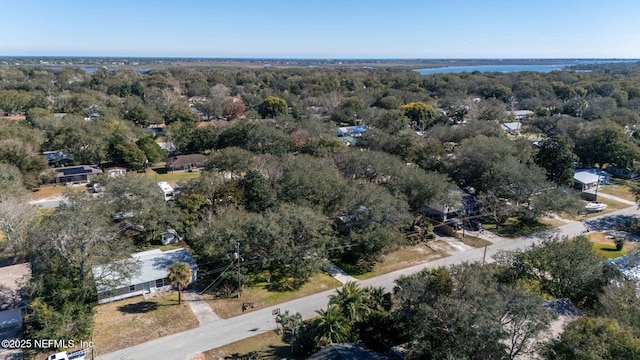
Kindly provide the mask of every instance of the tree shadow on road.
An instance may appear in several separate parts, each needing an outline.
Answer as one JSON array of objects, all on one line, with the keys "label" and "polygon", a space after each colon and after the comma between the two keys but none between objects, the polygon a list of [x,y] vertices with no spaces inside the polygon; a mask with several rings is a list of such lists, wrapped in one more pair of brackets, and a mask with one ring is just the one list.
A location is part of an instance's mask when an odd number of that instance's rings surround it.
[{"label": "tree shadow on road", "polygon": [[589,231],[595,231],[616,230],[623,229],[637,218],[635,216],[627,215],[616,215],[614,216],[609,216],[585,221],[586,226],[588,227]]}]

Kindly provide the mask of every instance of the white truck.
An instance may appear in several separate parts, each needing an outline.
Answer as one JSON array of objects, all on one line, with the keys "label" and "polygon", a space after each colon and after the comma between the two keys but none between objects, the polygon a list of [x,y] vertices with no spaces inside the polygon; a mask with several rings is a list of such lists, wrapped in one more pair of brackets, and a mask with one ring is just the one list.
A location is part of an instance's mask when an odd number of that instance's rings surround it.
[{"label": "white truck", "polygon": [[50,355],[50,356],[45,359],[47,360],[85,360],[87,355],[92,350],[90,349],[82,349],[70,353],[66,352],[66,351]]}]

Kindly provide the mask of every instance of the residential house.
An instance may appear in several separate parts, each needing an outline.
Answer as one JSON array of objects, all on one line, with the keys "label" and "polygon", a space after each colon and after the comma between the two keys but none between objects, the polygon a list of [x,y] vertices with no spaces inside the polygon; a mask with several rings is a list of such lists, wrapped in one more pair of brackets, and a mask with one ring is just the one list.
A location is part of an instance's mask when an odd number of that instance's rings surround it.
[{"label": "residential house", "polygon": [[516,110],[509,113],[515,118],[515,120],[519,122],[525,119],[530,115],[534,113],[533,111],[529,110]]},{"label": "residential house", "polygon": [[187,155],[179,155],[171,157],[164,159],[168,171],[184,170],[185,171],[198,171],[206,166],[207,156],[200,154],[189,154]]},{"label": "residential house", "polygon": [[443,201],[435,203],[431,203],[424,206],[422,210],[424,214],[432,218],[445,222],[449,219],[454,218],[468,216],[472,214],[477,204],[474,196],[467,193],[461,189],[457,187],[450,191],[448,198],[448,201]]},{"label": "residential house", "polygon": [[598,185],[609,184],[610,179],[611,175],[609,173],[596,169],[580,169],[575,171],[574,176],[574,187],[584,192],[594,190]]},{"label": "residential house", "polygon": [[104,173],[103,172],[98,165],[80,165],[79,166],[75,166],[56,168],[54,169],[55,173],[55,177],[54,182],[57,184],[82,183],[86,183],[91,181],[100,174]]},{"label": "residential house", "polygon": [[356,125],[358,126],[341,127],[337,129],[337,135],[340,137],[347,136],[358,137],[365,133],[368,129],[366,126],[362,125]]},{"label": "residential house", "polygon": [[71,155],[69,152],[59,151],[46,151],[41,154],[47,159],[48,166],[52,167],[53,166],[60,165],[66,163],[71,159]]},{"label": "residential house", "polygon": [[[22,310],[26,307],[26,302],[23,296],[31,276],[30,264],[25,263],[16,265],[0,267],[0,340],[9,339],[22,340]],[[11,348],[4,346],[0,346],[0,359],[23,359],[22,351],[19,347]]]},{"label": "residential house", "polygon": [[341,127],[337,129],[337,135],[346,145],[353,146],[357,145],[358,138],[362,136],[368,129],[366,126],[362,125],[356,125],[358,126]]},{"label": "residential house", "polygon": [[357,360],[390,360],[390,358],[365,347],[361,344],[349,343],[333,343],[326,345],[321,349],[310,357],[307,359],[312,360],[342,360],[346,359]]},{"label": "residential house", "polygon": [[[128,279],[124,279],[117,287],[102,285],[97,286],[98,303],[101,304],[135,296],[164,291],[171,289],[171,285],[168,280],[169,272],[167,267],[176,262],[184,262],[189,264],[192,269],[192,283],[197,279],[197,266],[195,261],[190,252],[182,248],[162,252],[159,248],[130,255],[140,266],[140,272]],[[96,266],[92,270],[95,279],[102,279],[111,277],[108,266]]]},{"label": "residential house", "polygon": [[506,123],[502,124],[502,129],[511,135],[517,136],[520,135],[521,125],[523,125],[519,122],[509,122],[511,123]]},{"label": "residential house", "polygon": [[162,149],[166,151],[169,155],[173,155],[174,154],[176,150],[176,146],[171,142],[157,142],[158,146]]},{"label": "residential house", "polygon": [[632,169],[633,168],[622,166],[618,166],[614,164],[608,164],[606,168],[607,172],[609,173],[613,176],[618,178],[627,179],[634,179],[638,177],[639,176],[637,172]]}]

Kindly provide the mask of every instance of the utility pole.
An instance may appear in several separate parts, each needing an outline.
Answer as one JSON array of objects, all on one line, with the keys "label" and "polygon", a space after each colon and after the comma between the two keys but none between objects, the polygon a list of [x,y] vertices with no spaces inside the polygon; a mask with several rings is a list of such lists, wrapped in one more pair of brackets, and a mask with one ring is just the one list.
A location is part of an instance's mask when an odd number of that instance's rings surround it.
[{"label": "utility pole", "polygon": [[602,167],[601,165],[599,169],[597,169],[598,173],[597,181],[595,191],[594,202],[597,202],[598,189],[600,184],[600,176],[602,171]]},{"label": "utility pole", "polygon": [[482,265],[483,267],[485,264],[486,257],[487,247],[489,245],[485,245],[484,250]]},{"label": "utility pole", "polygon": [[234,255],[237,259],[238,263],[237,264],[238,286],[237,297],[240,298],[241,294],[241,282],[240,263],[241,259],[239,251],[240,247],[240,243],[236,241],[236,251]]}]

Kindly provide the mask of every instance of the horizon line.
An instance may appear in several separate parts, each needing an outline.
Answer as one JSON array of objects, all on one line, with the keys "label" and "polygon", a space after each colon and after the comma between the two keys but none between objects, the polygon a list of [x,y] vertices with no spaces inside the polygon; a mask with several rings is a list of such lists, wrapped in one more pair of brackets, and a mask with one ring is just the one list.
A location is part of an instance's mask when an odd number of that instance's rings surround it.
[{"label": "horizon line", "polygon": [[97,59],[101,58],[118,59],[178,59],[201,60],[291,60],[289,61],[304,60],[339,61],[373,60],[378,61],[418,61],[457,60],[492,60],[496,61],[525,60],[640,60],[640,58],[614,57],[453,57],[449,58],[445,57],[424,58],[416,57],[360,57],[362,58],[354,57],[218,57],[196,56],[133,56],[111,55],[0,55],[0,58],[90,58]]}]

